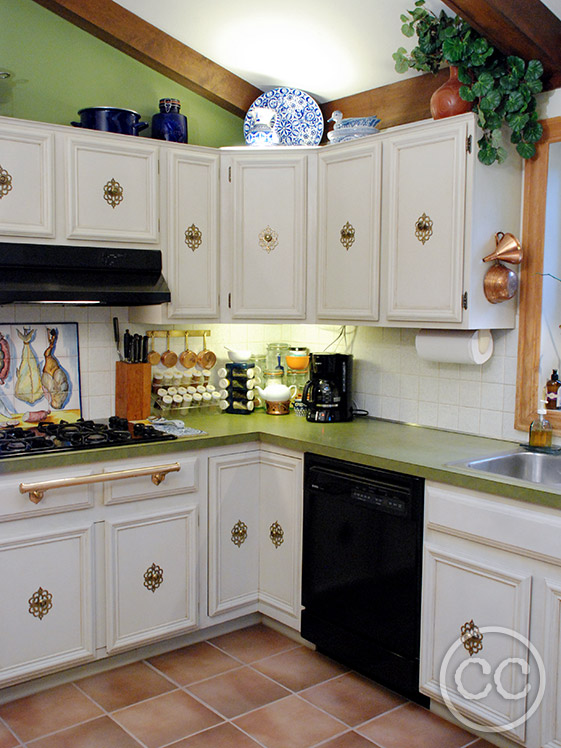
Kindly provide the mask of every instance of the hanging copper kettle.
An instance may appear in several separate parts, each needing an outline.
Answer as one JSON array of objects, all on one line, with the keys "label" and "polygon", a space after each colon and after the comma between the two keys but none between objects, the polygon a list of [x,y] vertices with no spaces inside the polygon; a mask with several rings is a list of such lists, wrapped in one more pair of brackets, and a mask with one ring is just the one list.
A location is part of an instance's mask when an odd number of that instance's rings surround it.
[{"label": "hanging copper kettle", "polygon": [[482,262],[495,261],[487,272],[484,279],[484,292],[487,299],[490,303],[499,303],[513,298],[518,288],[518,275],[502,264],[501,260],[513,264],[519,264],[522,260],[522,250],[519,241],[511,233],[496,232],[495,237],[496,246],[495,251],[485,257]]}]

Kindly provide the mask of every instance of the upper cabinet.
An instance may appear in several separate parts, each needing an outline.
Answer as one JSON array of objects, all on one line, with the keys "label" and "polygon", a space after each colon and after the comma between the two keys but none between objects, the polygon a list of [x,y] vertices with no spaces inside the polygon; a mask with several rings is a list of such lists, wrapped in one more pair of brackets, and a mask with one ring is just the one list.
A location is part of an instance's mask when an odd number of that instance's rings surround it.
[{"label": "upper cabinet", "polygon": [[88,137],[80,134],[66,136],[66,160],[67,168],[66,191],[66,236],[70,239],[77,239],[153,243],[158,242],[158,146],[132,137],[119,139],[116,143],[114,137]]},{"label": "upper cabinet", "polygon": [[383,139],[384,180],[382,190],[382,246],[381,323],[385,326],[417,326],[466,329],[514,327],[516,299],[493,305],[484,297],[483,280],[489,266],[481,260],[495,248],[495,234],[500,231],[520,234],[521,159],[513,152],[502,165],[484,166],[477,158],[477,134],[474,115],[468,114],[447,119],[410,125],[388,130]]},{"label": "upper cabinet", "polygon": [[247,149],[241,154],[224,152],[222,166],[224,210],[222,232],[222,241],[225,282],[222,295],[228,299],[228,312],[233,320],[304,320],[306,316],[306,264],[308,207],[307,192],[308,153],[299,149],[284,148],[279,150]]},{"label": "upper cabinet", "polygon": [[9,236],[54,238],[55,233],[54,138],[54,134],[41,128],[20,128],[16,122],[5,120],[0,125],[0,233]]},{"label": "upper cabinet", "polygon": [[219,198],[218,190],[219,154],[211,149],[196,148],[182,149],[168,149],[166,156],[167,250],[167,279],[171,290],[172,300],[168,307],[168,315],[172,320],[191,317],[204,318],[218,318],[218,251],[219,229],[218,220]]},{"label": "upper cabinet", "polygon": [[363,322],[372,322],[378,319],[378,309],[381,195],[381,142],[369,138],[367,143],[336,145],[321,150],[318,157],[319,193],[317,279],[317,318],[323,320]]}]

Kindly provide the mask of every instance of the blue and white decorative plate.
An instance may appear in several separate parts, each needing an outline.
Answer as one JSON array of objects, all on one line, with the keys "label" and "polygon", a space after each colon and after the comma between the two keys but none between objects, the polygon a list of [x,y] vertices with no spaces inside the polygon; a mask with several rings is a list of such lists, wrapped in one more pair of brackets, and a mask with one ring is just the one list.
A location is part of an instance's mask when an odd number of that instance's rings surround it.
[{"label": "blue and white decorative plate", "polygon": [[323,115],[317,103],[307,94],[300,90],[286,87],[280,87],[264,93],[256,99],[250,107],[244,120],[244,137],[248,143],[248,135],[254,119],[253,112],[255,108],[268,108],[276,110],[274,129],[279,137],[280,145],[304,145],[311,146],[319,144],[323,135],[324,125]]}]

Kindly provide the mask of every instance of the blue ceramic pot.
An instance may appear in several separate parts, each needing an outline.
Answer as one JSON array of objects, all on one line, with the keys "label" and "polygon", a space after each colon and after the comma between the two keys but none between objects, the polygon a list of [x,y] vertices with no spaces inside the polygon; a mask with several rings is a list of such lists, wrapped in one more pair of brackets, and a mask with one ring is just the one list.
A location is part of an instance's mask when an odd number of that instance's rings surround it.
[{"label": "blue ceramic pot", "polygon": [[178,99],[165,98],[160,100],[159,105],[160,113],[156,114],[152,117],[152,137],[158,139],[174,142],[188,143],[188,127],[186,115],[180,114],[180,103]]},{"label": "blue ceramic pot", "polygon": [[121,134],[136,135],[142,130],[148,127],[148,123],[139,121],[141,115],[133,110],[113,107],[90,107],[79,110],[80,122],[71,122],[72,126]]}]

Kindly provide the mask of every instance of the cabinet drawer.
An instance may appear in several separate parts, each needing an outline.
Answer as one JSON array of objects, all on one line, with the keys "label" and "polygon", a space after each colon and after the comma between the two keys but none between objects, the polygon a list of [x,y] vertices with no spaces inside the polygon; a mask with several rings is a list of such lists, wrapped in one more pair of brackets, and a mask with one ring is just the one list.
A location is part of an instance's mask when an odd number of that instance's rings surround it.
[{"label": "cabinet drawer", "polygon": [[159,466],[178,462],[180,466],[180,471],[166,474],[164,481],[157,486],[152,481],[150,476],[144,476],[122,480],[108,482],[103,484],[104,504],[109,505],[195,492],[198,488],[198,457],[179,460],[173,458],[165,459],[165,455],[158,459],[146,460],[141,460],[136,463],[111,464],[106,472],[110,472],[137,467],[146,467]]}]

